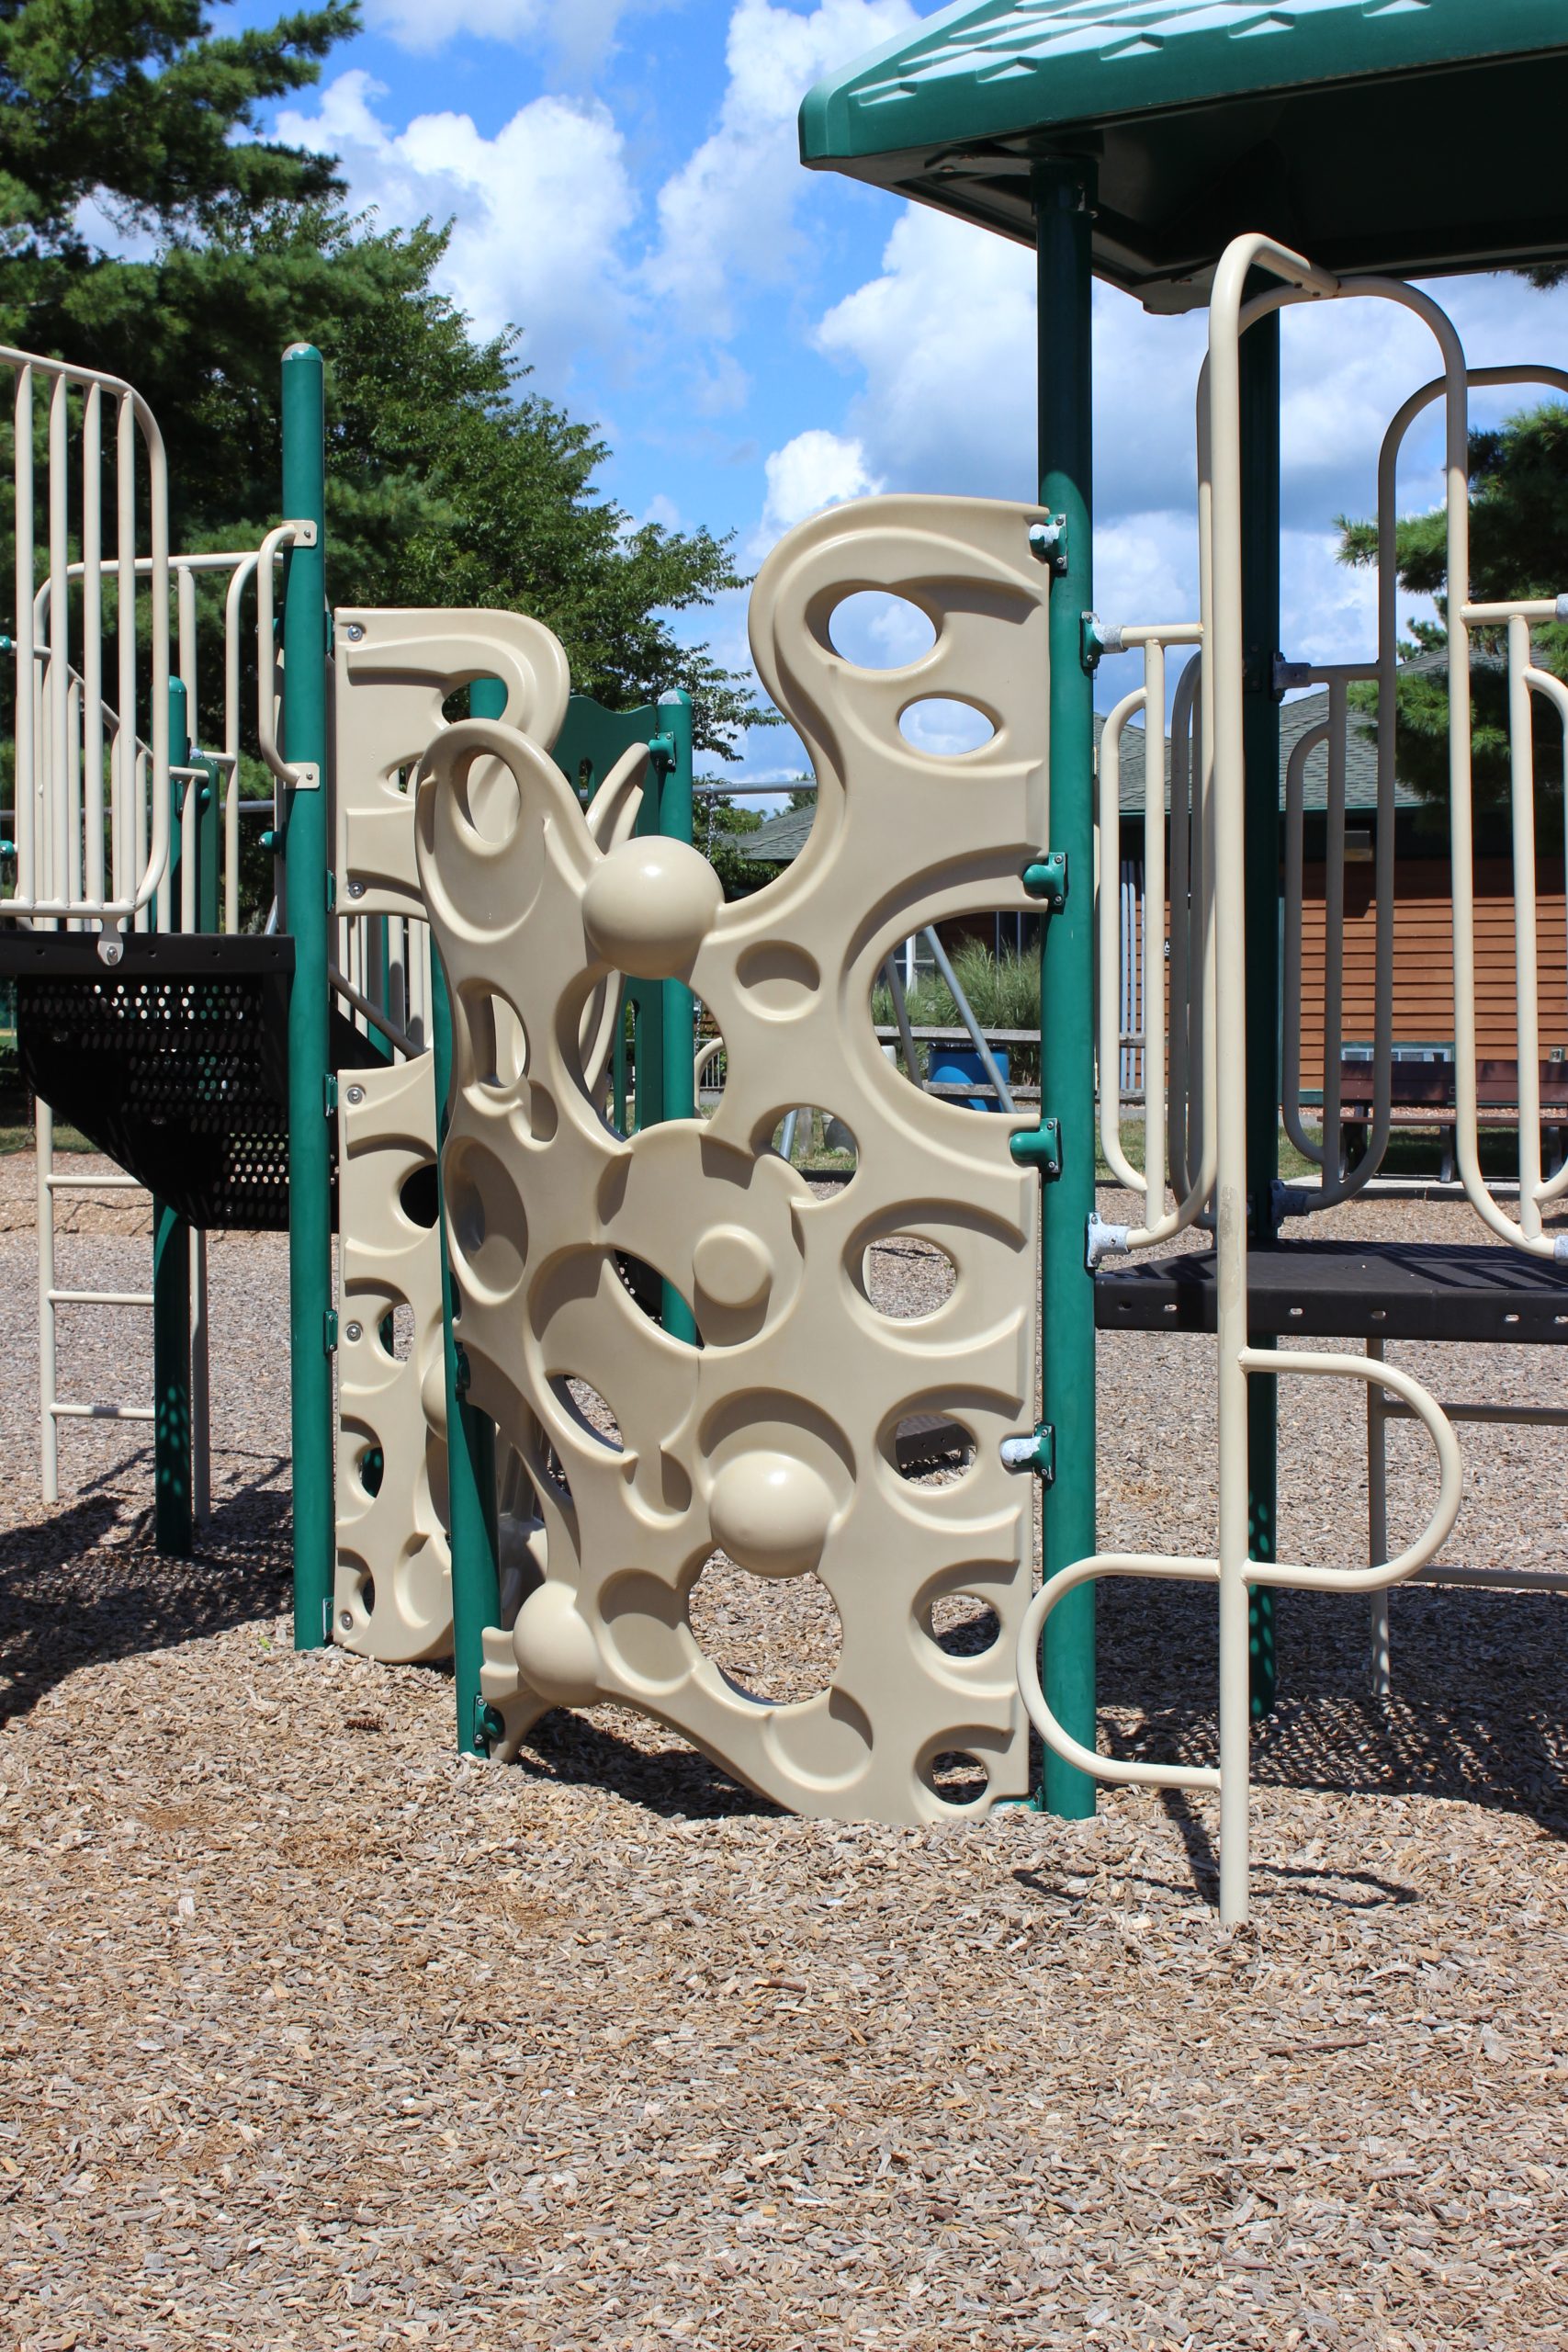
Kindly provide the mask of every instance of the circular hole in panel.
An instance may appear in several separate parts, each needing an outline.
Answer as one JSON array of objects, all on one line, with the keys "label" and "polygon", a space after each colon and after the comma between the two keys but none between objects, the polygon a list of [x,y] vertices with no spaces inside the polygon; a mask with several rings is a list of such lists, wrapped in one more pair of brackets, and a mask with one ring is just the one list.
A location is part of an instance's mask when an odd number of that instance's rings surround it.
[{"label": "circular hole in panel", "polygon": [[818,1696],[830,1688],[842,1647],[842,1625],[828,1588],[810,1571],[784,1578],[761,1578],[739,1567],[720,1550],[705,1562],[689,1596],[688,1617],[694,1637],[712,1664],[750,1696],[775,1704],[796,1703]]},{"label": "circular hole in panel", "polygon": [[493,754],[479,752],[463,763],[457,795],[460,810],[469,828],[485,842],[497,847],[504,845],[514,834],[521,812],[521,797],[518,784],[506,763]]},{"label": "circular hole in panel", "polygon": [[994,1649],[1001,1635],[1001,1622],[993,1605],[980,1597],[970,1593],[942,1594],[931,1603],[928,1625],[933,1641],[947,1656],[961,1658],[982,1657]]},{"label": "circular hole in panel", "polygon": [[889,1458],[899,1476],[907,1481],[925,1487],[953,1486],[966,1474],[976,1457],[974,1437],[965,1426],[940,1407],[925,1410],[904,1415],[893,1428],[886,1442]]},{"label": "circular hole in panel", "polygon": [[993,719],[976,705],[954,697],[931,695],[919,698],[908,706],[899,717],[899,731],[913,750],[937,761],[970,756],[991,741],[997,731]]},{"label": "circular hole in panel", "polygon": [[553,1375],[549,1384],[568,1422],[588,1441],[614,1453],[625,1451],[620,1426],[612,1408],[599,1391],[589,1383],[573,1374]]},{"label": "circular hole in panel", "polygon": [[869,1303],[880,1314],[891,1319],[914,1320],[937,1313],[952,1297],[957,1284],[957,1269],[952,1258],[940,1247],[910,1233],[895,1233],[879,1238],[864,1249],[862,1265],[862,1288]]},{"label": "circular hole in panel", "polygon": [[927,654],[936,642],[936,628],[927,614],[909,599],[883,589],[862,589],[844,596],[833,609],[829,624],[829,638],[833,650],[841,659],[860,668],[877,671],[904,667]]},{"label": "circular hole in panel", "polygon": [[362,1490],[368,1498],[374,1499],[381,1489],[385,1474],[385,1456],[380,1445],[371,1442],[364,1445],[355,1460],[354,1474]]},{"label": "circular hole in panel", "polygon": [[446,1189],[449,1228],[454,1250],[468,1270],[470,1287],[496,1300],[512,1294],[522,1279],[526,1237],[522,1206],[513,1182],[502,1162],[484,1147],[465,1139],[448,1149]]},{"label": "circular hole in panel", "polygon": [[759,1011],[770,1018],[787,1018],[807,1011],[821,987],[821,975],[817,960],[802,948],[784,941],[761,941],[748,948],[737,962],[737,978]]},{"label": "circular hole in panel", "polygon": [[415,1169],[404,1181],[400,1192],[400,1205],[403,1215],[414,1225],[428,1230],[436,1227],[439,1212],[437,1170],[433,1160]]},{"label": "circular hole in panel", "polygon": [[373,1615],[376,1603],[376,1589],[374,1578],[367,1573],[362,1578],[359,1589],[359,1600],[367,1615]]},{"label": "circular hole in panel", "polygon": [[790,1109],[776,1120],[767,1139],[773,1150],[807,1173],[827,1176],[853,1174],[858,1162],[858,1146],[852,1130],[840,1114],[817,1105],[804,1105]]},{"label": "circular hole in panel", "polygon": [[[671,1337],[682,1343],[701,1348],[703,1343],[691,1306],[682,1295],[655,1269],[630,1252],[615,1251],[615,1261],[622,1284],[644,1315]],[[689,1338],[684,1329],[669,1329],[666,1321],[667,1306],[672,1306],[690,1321],[693,1336]]]},{"label": "circular hole in panel", "polygon": [[945,1804],[960,1810],[973,1807],[985,1798],[989,1783],[989,1771],[982,1759],[968,1751],[954,1750],[939,1752],[922,1767],[922,1777],[932,1792]]},{"label": "circular hole in panel", "polygon": [[[971,1020],[985,1038],[1019,1115],[1035,1109],[1039,1079],[1039,918],[1015,910],[977,911],[928,925],[915,910],[908,937],[896,944],[874,975],[869,1005],[879,1050],[903,1079],[911,1076],[903,1039],[899,1003],[908,1021],[919,1083],[935,1100],[964,1109],[996,1113],[1005,1108],[971,1033]],[[931,934],[933,931],[957,983],[957,994],[940,967]]]}]

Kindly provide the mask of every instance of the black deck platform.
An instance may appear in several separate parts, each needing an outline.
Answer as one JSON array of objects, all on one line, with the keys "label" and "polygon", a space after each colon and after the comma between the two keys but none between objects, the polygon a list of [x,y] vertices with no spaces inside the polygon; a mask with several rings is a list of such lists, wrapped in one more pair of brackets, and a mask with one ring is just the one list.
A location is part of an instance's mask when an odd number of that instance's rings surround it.
[{"label": "black deck platform", "polygon": [[[295,943],[287,935],[128,934],[118,964],[105,964],[93,933],[0,932],[0,973],[16,980],[18,1057],[23,1075],[36,1095],[193,1225],[209,1229],[286,1230],[288,1223],[288,1022]],[[333,1069],[373,1063],[377,1049],[333,1008],[328,1023]]]},{"label": "black deck platform", "polygon": [[[1568,1345],[1568,1264],[1540,1261],[1506,1245],[1416,1246],[1326,1239],[1256,1249],[1248,1254],[1249,1337],[1367,1338]],[[1212,1250],[1162,1257],[1094,1275],[1096,1324],[1100,1329],[1213,1332],[1216,1328],[1215,1260]]]}]

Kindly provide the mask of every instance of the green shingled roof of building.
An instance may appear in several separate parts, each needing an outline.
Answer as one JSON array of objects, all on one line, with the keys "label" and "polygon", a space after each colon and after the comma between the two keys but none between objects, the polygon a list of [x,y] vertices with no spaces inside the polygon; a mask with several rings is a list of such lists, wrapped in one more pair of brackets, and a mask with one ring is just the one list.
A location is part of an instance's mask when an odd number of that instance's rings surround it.
[{"label": "green shingled roof of building", "polygon": [[[745,854],[750,861],[780,865],[792,862],[805,845],[815,811],[807,807],[788,810],[765,821],[745,842]],[[1363,814],[1376,808],[1377,786],[1375,733],[1370,721],[1351,713],[1347,749],[1347,809]],[[1284,704],[1280,711],[1280,807],[1284,805],[1286,763],[1301,736],[1327,719],[1327,689],[1318,689]],[[1119,801],[1123,813],[1141,815],[1144,808],[1144,735],[1141,727],[1128,727],[1122,737]],[[1322,744],[1307,757],[1303,780],[1303,809],[1322,812],[1327,804],[1327,747]],[[1395,807],[1402,810],[1421,805],[1417,797],[1405,784],[1395,782]],[[1104,718],[1097,713],[1095,726],[1097,748],[1103,730]],[[1167,808],[1169,803],[1168,754]]]}]

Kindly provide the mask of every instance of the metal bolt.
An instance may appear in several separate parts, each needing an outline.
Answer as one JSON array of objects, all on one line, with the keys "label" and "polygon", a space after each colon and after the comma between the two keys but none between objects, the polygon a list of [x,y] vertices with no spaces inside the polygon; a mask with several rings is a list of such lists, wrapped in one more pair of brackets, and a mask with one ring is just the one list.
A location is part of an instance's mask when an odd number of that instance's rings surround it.
[{"label": "metal bolt", "polygon": [[356,621],[346,625],[345,635],[349,641],[357,643],[364,639],[366,633],[364,626]]},{"label": "metal bolt", "polygon": [[339,1626],[345,1633],[352,1630],[354,1625],[354,1618],[352,1611],[344,1608],[339,1614]]},{"label": "metal bolt", "polygon": [[351,1343],[357,1343],[363,1337],[363,1327],[358,1321],[350,1321],[345,1328],[345,1336]]},{"label": "metal bolt", "polygon": [[352,1084],[347,1090],[347,1102],[351,1106],[362,1103],[365,1099],[365,1090],[361,1085]]},{"label": "metal bolt", "polygon": [[355,879],[350,881],[348,885],[348,894],[351,899],[362,899],[366,894],[367,885],[363,880]]}]

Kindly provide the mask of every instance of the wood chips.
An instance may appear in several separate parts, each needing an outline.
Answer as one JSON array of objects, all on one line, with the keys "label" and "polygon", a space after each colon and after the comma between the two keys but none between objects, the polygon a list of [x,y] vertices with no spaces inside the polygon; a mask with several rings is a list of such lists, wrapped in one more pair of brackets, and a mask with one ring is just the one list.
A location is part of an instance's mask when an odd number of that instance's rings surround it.
[{"label": "wood chips", "polygon": [[[549,1717],[514,1770],[457,1758],[450,1677],[288,1646],[285,1240],[213,1237],[217,1512],[197,1560],[175,1565],[151,1551],[145,1430],[68,1428],[58,1513],[37,1504],[32,1238],[20,1216],[1,1233],[10,1469],[0,1522],[0,2342],[40,2352],[366,2346],[949,2352],[956,2347],[1558,2352],[1568,2338],[1563,2103],[1568,2077],[1562,1600],[1420,1589],[1394,1596],[1393,1703],[1364,1697],[1365,1603],[1290,1595],[1280,1610],[1282,1706],[1258,1738],[1253,1928],[1217,1927],[1209,1802],[1111,1792],[1085,1826],[1014,1812],[942,1830],[887,1830],[778,1817],[660,1728],[615,1712]],[[1210,1354],[1201,1341],[1120,1335],[1102,1342],[1103,1535],[1121,1544],[1202,1546],[1211,1515]],[[1102,1736],[1156,1756],[1213,1753],[1213,1594],[1108,1588],[1101,1603]],[[1284,1383],[1283,1549],[1292,1557],[1362,1559],[1361,1389]],[[1561,1563],[1563,1485],[1559,1435],[1465,1430],[1472,1485],[1450,1555],[1480,1565]],[[754,1689],[811,1681],[836,1625],[821,1594],[730,1577],[713,1600],[714,1641]],[[61,1350],[66,1394],[147,1395],[148,1317],[78,1310]],[[1405,1350],[1392,1352],[1454,1394],[1560,1396],[1557,1352]],[[144,1282],[146,1238],[85,1214],[61,1254],[67,1281]],[[1432,1490],[1419,1431],[1391,1431],[1393,1533],[1403,1542]],[[1356,1212],[1367,1232],[1466,1238],[1462,1211],[1387,1203]]]}]

